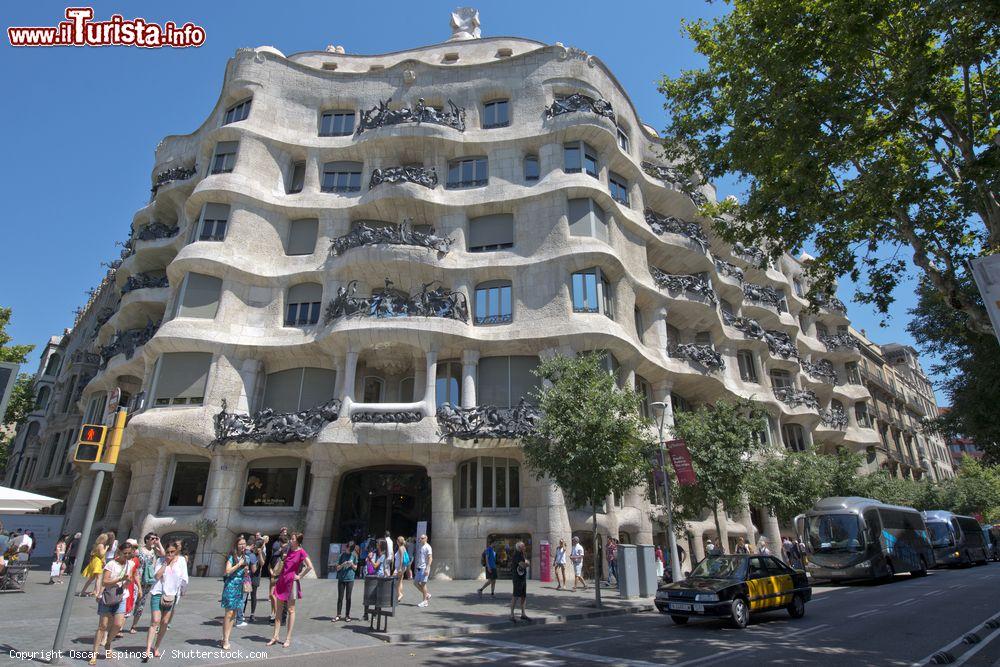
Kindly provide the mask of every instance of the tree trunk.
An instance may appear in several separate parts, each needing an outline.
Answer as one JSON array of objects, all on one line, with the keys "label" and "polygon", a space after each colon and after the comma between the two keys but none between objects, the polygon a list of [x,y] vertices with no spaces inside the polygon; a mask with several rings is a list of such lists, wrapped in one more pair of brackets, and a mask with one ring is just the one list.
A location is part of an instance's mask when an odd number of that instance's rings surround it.
[{"label": "tree trunk", "polygon": [[594,578],[595,599],[597,609],[602,608],[601,596],[600,573],[599,540],[597,530],[597,520],[596,505],[592,504],[593,547],[594,568],[595,580]]},{"label": "tree trunk", "polygon": [[716,541],[719,548],[721,548],[722,536],[721,526],[719,521],[718,510],[718,505],[717,503],[713,505],[713,515],[716,529],[717,533],[717,537]]}]

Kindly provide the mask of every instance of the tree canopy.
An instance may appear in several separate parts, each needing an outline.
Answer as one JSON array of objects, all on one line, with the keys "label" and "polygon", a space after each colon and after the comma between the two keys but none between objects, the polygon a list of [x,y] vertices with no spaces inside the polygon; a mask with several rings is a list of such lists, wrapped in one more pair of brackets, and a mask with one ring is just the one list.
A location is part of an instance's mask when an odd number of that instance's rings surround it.
[{"label": "tree canopy", "polygon": [[11,345],[12,337],[5,331],[10,322],[12,314],[12,309],[8,308],[0,307],[0,362],[23,363],[27,362],[27,355],[34,349],[34,345],[29,344],[23,345]]},{"label": "tree canopy", "polygon": [[1000,204],[997,192],[1000,152],[996,142],[1000,109],[1000,4],[970,0],[727,0],[732,11],[717,20],[688,23],[684,27],[708,66],[663,79],[660,85],[671,120],[665,131],[666,155],[685,175],[713,179],[729,174],[746,180],[746,201],[703,206],[726,241],[766,246],[775,257],[782,250],[797,252],[809,242],[818,256],[806,266],[811,279],[810,298],[827,296],[838,276],[867,280],[854,297],[887,313],[896,286],[907,274],[909,256],[949,307],[963,313],[969,326],[983,333],[991,329],[985,310],[962,286],[966,259],[1000,250]]}]

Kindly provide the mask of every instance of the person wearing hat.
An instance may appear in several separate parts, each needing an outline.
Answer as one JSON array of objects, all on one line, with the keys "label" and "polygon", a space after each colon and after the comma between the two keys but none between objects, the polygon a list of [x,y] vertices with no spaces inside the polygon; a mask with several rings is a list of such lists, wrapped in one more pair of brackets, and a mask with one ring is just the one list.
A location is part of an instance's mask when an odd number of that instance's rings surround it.
[{"label": "person wearing hat", "polygon": [[[137,625],[143,613],[145,605],[149,597],[149,592],[155,583],[156,559],[163,556],[165,552],[158,536],[155,532],[148,532],[143,539],[144,544],[136,549],[136,559],[138,563],[135,569],[138,573],[139,585],[136,590],[136,595],[131,614],[132,622],[129,633],[134,635],[137,631]],[[135,539],[128,542],[136,542]]]}]

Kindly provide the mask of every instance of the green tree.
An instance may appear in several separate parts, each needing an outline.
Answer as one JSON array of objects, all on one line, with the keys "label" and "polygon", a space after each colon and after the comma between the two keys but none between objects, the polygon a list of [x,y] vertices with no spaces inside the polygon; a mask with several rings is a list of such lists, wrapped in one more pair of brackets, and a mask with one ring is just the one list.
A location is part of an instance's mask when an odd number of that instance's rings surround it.
[{"label": "green tree", "polygon": [[[644,484],[650,469],[650,459],[654,446],[651,436],[651,423],[640,416],[641,397],[631,388],[618,389],[611,375],[601,367],[599,354],[591,353],[578,357],[556,356],[541,363],[535,373],[548,385],[536,395],[541,414],[535,434],[522,440],[526,465],[538,479],[549,479],[561,488],[568,502],[578,507],[589,506],[592,511],[594,540],[593,549],[595,572],[599,570],[596,508],[612,493],[620,495],[627,490]],[[600,586],[595,585],[596,604],[601,607]]]},{"label": "green tree", "polygon": [[34,345],[10,345],[12,338],[6,331],[6,327],[9,325],[12,314],[12,310],[9,308],[0,307],[0,362],[4,362],[17,363],[21,364],[27,362],[27,355],[34,349]]},{"label": "green tree", "polygon": [[970,0],[727,0],[732,10],[720,19],[685,24],[698,52],[707,59],[707,67],[664,78],[660,85],[671,119],[665,133],[668,159],[679,161],[682,173],[714,179],[730,173],[748,184],[745,202],[703,207],[726,239],[794,252],[811,242],[818,257],[807,266],[813,280],[810,296],[827,296],[837,276],[848,274],[856,283],[865,272],[868,286],[858,289],[854,299],[874,305],[885,314],[911,257],[948,306],[963,313],[970,327],[984,333],[991,329],[984,308],[961,287],[966,258],[1000,250],[1000,149],[996,145],[1000,99],[1000,9],[997,3]]},{"label": "green tree", "polygon": [[[996,417],[996,406],[1000,405],[1000,350],[995,335],[978,333],[965,326],[965,317],[948,306],[944,298],[926,282],[922,282],[917,289],[918,303],[910,312],[912,318],[907,329],[924,351],[941,360],[930,368],[931,372],[941,379],[942,391],[948,396],[951,406],[947,412],[931,422],[930,427],[947,437],[969,437],[982,448],[989,463],[1000,464],[1000,421]],[[966,281],[962,288],[975,296],[975,287]]]},{"label": "green tree", "polygon": [[675,413],[674,436],[684,440],[691,454],[693,467],[697,477],[697,485],[677,487],[677,499],[688,511],[695,512],[707,507],[712,509],[718,536],[722,535],[718,512],[719,504],[730,510],[738,511],[747,492],[755,464],[752,457],[766,449],[759,434],[767,427],[765,412],[757,403],[747,400],[732,402],[720,400],[711,406],[700,405],[696,411]]},{"label": "green tree", "polygon": [[4,418],[4,424],[9,426],[20,425],[24,422],[28,414],[35,408],[36,402],[33,379],[29,374],[21,373],[17,378],[11,392]]},{"label": "green tree", "polygon": [[990,516],[995,517],[1000,511],[1000,468],[984,465],[970,457],[963,457],[955,482],[955,498],[952,510],[958,513],[970,515],[980,513],[985,517]]},{"label": "green tree", "polygon": [[862,481],[863,477],[857,473],[862,463],[862,455],[840,447],[835,454],[821,456],[817,462],[827,480],[827,488],[826,495],[831,496],[864,496],[867,491]]},{"label": "green tree", "polygon": [[827,473],[830,466],[823,465],[826,456],[809,451],[801,452],[769,452],[759,460],[750,472],[748,484],[748,498],[751,504],[766,508],[782,522],[789,523],[799,514],[809,509],[820,499],[829,495],[829,480]]}]

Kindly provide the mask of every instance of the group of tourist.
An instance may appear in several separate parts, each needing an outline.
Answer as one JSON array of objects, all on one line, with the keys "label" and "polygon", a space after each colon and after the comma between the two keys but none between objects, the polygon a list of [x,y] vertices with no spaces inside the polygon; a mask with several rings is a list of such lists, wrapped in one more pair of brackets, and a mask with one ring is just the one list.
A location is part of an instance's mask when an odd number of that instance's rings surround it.
[{"label": "group of tourist", "polygon": [[[527,578],[530,567],[530,560],[524,541],[519,541],[515,544],[513,554],[506,558],[506,564],[509,566],[512,580],[512,596],[510,606],[510,621],[517,622],[515,607],[520,606],[520,619],[525,620],[531,620],[526,614]],[[481,555],[481,565],[485,568],[486,582],[476,591],[480,596],[488,586],[491,590],[491,595],[495,595],[495,588],[498,575],[498,553],[493,544],[488,544],[486,548]],[[565,561],[565,542],[560,540],[560,546],[557,550],[555,563],[558,571],[559,553],[561,548]],[[503,555],[507,556],[506,549]]]},{"label": "group of tourist", "polygon": [[[370,577],[393,578],[397,603],[404,599],[404,580],[411,577],[422,598],[417,607],[427,607],[432,596],[427,586],[430,571],[433,561],[433,551],[426,535],[421,535],[412,557],[406,539],[400,535],[394,542],[387,531],[384,538],[368,538],[362,545],[350,540],[340,554],[335,569],[338,584],[337,613],[331,620],[335,622],[353,620],[350,614],[353,588],[356,579]],[[366,610],[364,620],[368,619]]]},{"label": "group of tourist", "polygon": [[24,531],[18,530],[5,533],[0,530],[0,576],[6,571],[8,564],[18,561],[28,561],[35,548],[36,543],[33,531]]}]

